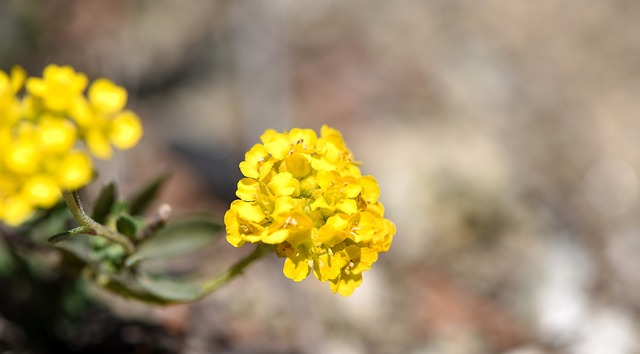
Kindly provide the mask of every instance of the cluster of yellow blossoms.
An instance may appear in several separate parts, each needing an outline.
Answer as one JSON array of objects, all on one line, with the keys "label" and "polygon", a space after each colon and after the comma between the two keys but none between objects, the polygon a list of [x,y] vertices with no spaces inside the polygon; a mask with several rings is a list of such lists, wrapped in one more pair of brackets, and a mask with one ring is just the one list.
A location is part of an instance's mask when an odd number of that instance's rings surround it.
[{"label": "cluster of yellow blossoms", "polygon": [[136,114],[124,109],[127,99],[127,91],[104,78],[98,79],[90,84],[86,97],[84,93],[88,85],[88,77],[68,66],[49,65],[45,69],[42,77],[28,77],[22,68],[14,67],[9,74],[0,70],[0,221],[10,225],[20,225],[38,208],[52,207],[60,198],[60,190],[75,190],[85,185],[94,177],[90,155],[105,159],[112,155],[112,145],[120,149],[127,149],[136,144],[142,135],[142,127]]},{"label": "cluster of yellow blossoms", "polygon": [[318,280],[329,282],[331,290],[347,297],[362,283],[362,273],[370,268],[377,259],[379,253],[389,249],[395,230],[394,224],[384,217],[384,208],[378,200],[380,192],[377,182],[372,176],[362,176],[342,138],[340,132],[327,126],[322,126],[320,138],[312,129],[294,129],[289,132],[280,133],[268,129],[261,137],[262,144],[256,144],[246,154],[239,167],[245,177],[239,181],[236,194],[240,199],[233,202],[224,219],[226,226],[228,242],[237,248],[248,242],[275,245],[276,254],[286,258],[283,271],[286,276],[297,282],[305,279],[312,269]]}]

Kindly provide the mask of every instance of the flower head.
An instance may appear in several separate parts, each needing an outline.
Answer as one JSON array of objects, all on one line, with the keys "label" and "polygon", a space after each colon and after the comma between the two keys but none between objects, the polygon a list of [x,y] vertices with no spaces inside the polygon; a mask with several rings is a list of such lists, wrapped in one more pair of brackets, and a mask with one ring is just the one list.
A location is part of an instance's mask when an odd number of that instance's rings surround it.
[{"label": "flower head", "polygon": [[81,96],[86,87],[88,80],[85,74],[81,73],[76,73],[72,67],[66,66],[49,65],[44,69],[43,78],[32,77],[27,80],[27,89],[28,93],[35,97],[41,98],[46,109],[51,111],[63,113],[68,111]]},{"label": "flower head", "polygon": [[245,177],[238,182],[237,197],[224,217],[228,242],[237,248],[248,242],[274,245],[276,254],[285,258],[283,273],[294,281],[302,281],[313,271],[316,278],[329,283],[331,290],[347,297],[362,283],[362,273],[370,268],[377,259],[380,252],[385,252],[389,249],[395,230],[394,224],[384,217],[384,208],[378,200],[380,194],[377,182],[372,176],[363,176],[344,142],[340,132],[327,126],[322,126],[320,138],[312,129],[293,129],[288,132],[280,133],[274,130],[268,130],[260,137],[263,144],[256,144],[247,152],[239,167]]},{"label": "flower head", "polygon": [[88,93],[84,93],[89,83],[85,74],[77,72],[70,66],[49,65],[44,69],[43,77],[28,77],[22,68],[14,67],[9,74],[0,70],[0,158],[0,221],[12,225],[19,225],[32,215],[35,209],[52,207],[60,198],[60,190],[78,189],[90,182],[94,174],[90,154],[100,158],[111,157],[111,145],[124,150],[135,145],[142,135],[142,128],[136,114],[124,109],[127,93],[125,89],[104,78],[96,80],[89,86]]}]

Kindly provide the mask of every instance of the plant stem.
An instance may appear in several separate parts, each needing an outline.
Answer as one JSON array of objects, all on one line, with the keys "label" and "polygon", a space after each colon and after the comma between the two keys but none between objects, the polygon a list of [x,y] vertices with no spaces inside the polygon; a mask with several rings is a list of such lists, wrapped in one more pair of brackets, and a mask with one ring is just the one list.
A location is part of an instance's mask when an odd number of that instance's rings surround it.
[{"label": "plant stem", "polygon": [[128,254],[133,254],[135,251],[135,247],[131,240],[124,235],[97,222],[87,215],[83,209],[82,204],[77,191],[63,191],[62,193],[65,202],[75,219],[82,225],[96,232],[96,235],[104,237],[111,241],[119,244],[123,246]]},{"label": "plant stem", "polygon": [[242,274],[243,270],[255,261],[271,251],[273,246],[260,243],[254,250],[254,251],[244,258],[240,260],[235,264],[212,279],[204,283],[202,287],[203,291],[200,298],[212,293],[238,276]]}]

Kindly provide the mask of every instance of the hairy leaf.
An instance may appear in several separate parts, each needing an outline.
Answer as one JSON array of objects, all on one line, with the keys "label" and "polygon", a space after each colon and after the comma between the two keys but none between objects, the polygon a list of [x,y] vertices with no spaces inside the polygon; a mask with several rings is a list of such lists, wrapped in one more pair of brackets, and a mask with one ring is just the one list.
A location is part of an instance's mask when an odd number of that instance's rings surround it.
[{"label": "hairy leaf", "polygon": [[150,181],[143,187],[132,197],[128,201],[130,215],[141,215],[149,206],[157,196],[161,188],[168,179],[169,175],[168,173],[163,173]]},{"label": "hairy leaf", "polygon": [[100,285],[109,290],[124,297],[131,298],[148,303],[164,305],[178,303],[191,302],[199,299],[204,293],[202,286],[196,283],[181,280],[157,277],[141,274],[136,275],[128,272],[115,275],[109,275]]},{"label": "hairy leaf", "polygon": [[104,187],[97,198],[93,208],[92,217],[95,221],[101,224],[105,223],[108,216],[111,212],[116,201],[117,195],[117,188],[114,182],[111,182]]},{"label": "hairy leaf", "polygon": [[156,258],[162,258],[180,256],[196,251],[209,244],[217,240],[222,236],[220,232],[222,225],[220,221],[211,217],[199,216],[201,217],[193,217],[172,223],[159,231],[151,238],[147,240],[139,246],[138,251],[127,260],[127,265],[132,265],[145,259]]}]

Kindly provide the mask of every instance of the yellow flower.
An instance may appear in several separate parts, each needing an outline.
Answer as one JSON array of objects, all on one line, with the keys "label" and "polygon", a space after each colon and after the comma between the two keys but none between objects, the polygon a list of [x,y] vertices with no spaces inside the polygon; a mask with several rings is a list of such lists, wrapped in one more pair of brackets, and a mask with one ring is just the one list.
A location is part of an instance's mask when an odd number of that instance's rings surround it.
[{"label": "yellow flower", "polygon": [[58,200],[60,196],[60,190],[56,181],[51,176],[41,175],[28,178],[25,183],[23,189],[24,196],[36,206],[47,208],[53,206]]},{"label": "yellow flower", "polygon": [[22,139],[9,144],[4,147],[3,155],[4,165],[8,172],[17,174],[26,175],[36,172],[39,167],[39,163],[42,156],[37,144],[32,140]]},{"label": "yellow flower", "polygon": [[108,114],[113,114],[122,110],[126,104],[127,98],[127,93],[125,89],[117,85],[105,78],[100,78],[93,82],[88,93],[90,102],[97,112]]},{"label": "yellow flower", "polygon": [[109,139],[113,144],[115,146],[120,149],[128,149],[136,145],[142,135],[142,126],[138,117],[133,111],[125,111],[124,112],[115,117],[111,123],[108,133]]},{"label": "yellow flower", "polygon": [[86,87],[88,80],[85,74],[76,72],[71,66],[60,66],[51,64],[44,69],[43,78],[31,78],[27,79],[27,90],[32,96],[41,98],[44,102],[44,106],[49,110],[56,112],[65,112],[69,110],[81,96]]},{"label": "yellow flower", "polygon": [[59,168],[57,168],[56,178],[61,189],[70,190],[78,189],[89,183],[93,176],[93,172],[91,160],[84,152],[74,151],[65,155],[60,162]]},{"label": "yellow flower", "polygon": [[40,146],[46,151],[57,152],[65,152],[70,150],[75,143],[77,135],[75,126],[68,120],[61,117],[57,117],[47,114],[43,114],[37,128]]},{"label": "yellow flower", "polygon": [[339,131],[324,125],[319,138],[311,129],[296,129],[282,133],[269,129],[260,137],[262,144],[256,144],[246,153],[244,161],[240,163],[240,169],[245,177],[238,182],[237,197],[224,217],[228,242],[237,248],[248,243],[274,244],[276,254],[285,258],[283,273],[294,281],[302,281],[312,272],[318,280],[329,283],[331,290],[347,297],[362,283],[362,273],[370,268],[378,258],[378,254],[389,249],[395,230],[394,224],[384,217],[384,208],[378,200],[380,194],[377,182],[372,176],[362,176]]},{"label": "yellow flower", "polygon": [[113,153],[111,145],[123,150],[135,146],[142,136],[143,132],[139,117],[133,112],[128,110],[122,111],[126,103],[127,93],[125,89],[104,78],[100,78],[92,83],[89,89],[88,100],[82,97],[75,102],[71,110],[71,115],[80,128],[89,149],[94,156],[104,159],[110,158]]},{"label": "yellow flower", "polygon": [[5,128],[14,123],[19,119],[20,113],[20,103],[16,96],[17,92],[21,89],[25,79],[25,71],[21,68],[16,66],[12,68],[10,75],[0,70],[0,129]]},{"label": "yellow flower", "polygon": [[13,226],[17,226],[21,224],[33,213],[34,209],[32,204],[26,198],[19,196],[13,196],[6,198],[2,201],[3,204],[0,211],[1,211],[2,220],[8,225]]},{"label": "yellow flower", "polygon": [[[126,90],[104,78],[93,81],[85,96],[88,80],[85,74],[77,72],[69,66],[50,65],[45,68],[42,78],[26,76],[26,72],[21,67],[14,67],[10,74],[0,71],[0,151],[0,221],[10,225],[19,225],[31,216],[36,209],[52,207],[60,198],[60,190],[76,190],[88,184],[94,176],[93,163],[86,150],[101,158],[109,158],[112,154],[112,145],[119,149],[132,148],[143,135],[140,120],[135,113],[124,109],[127,98]],[[26,82],[26,93],[20,94]]]}]

